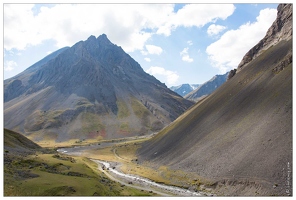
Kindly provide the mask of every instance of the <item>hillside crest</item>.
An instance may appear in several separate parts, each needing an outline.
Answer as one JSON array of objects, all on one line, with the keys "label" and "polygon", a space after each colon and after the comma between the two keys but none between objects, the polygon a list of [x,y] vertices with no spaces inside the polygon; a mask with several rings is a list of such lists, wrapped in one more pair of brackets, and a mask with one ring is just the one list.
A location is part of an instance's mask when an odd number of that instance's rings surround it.
[{"label": "hillside crest", "polygon": [[266,50],[272,46],[274,46],[280,42],[280,41],[284,40],[289,41],[292,37],[292,21],[293,17],[292,16],[293,4],[279,4],[278,8],[277,9],[277,17],[276,19],[268,30],[264,38],[256,45],[247,52],[240,63],[239,63],[237,71],[238,72],[243,68],[250,62],[260,55]]}]

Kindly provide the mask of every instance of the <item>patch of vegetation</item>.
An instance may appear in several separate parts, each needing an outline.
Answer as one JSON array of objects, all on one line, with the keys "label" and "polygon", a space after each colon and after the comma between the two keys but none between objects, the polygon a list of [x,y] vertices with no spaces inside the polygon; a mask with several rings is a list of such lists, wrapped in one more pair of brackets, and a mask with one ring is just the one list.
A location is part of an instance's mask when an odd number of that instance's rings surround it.
[{"label": "patch of vegetation", "polygon": [[41,110],[37,110],[29,116],[27,117],[25,125],[25,128],[30,131],[37,131],[44,128],[48,128],[62,125],[64,123],[58,118],[67,110],[47,110],[49,111]]},{"label": "patch of vegetation", "polygon": [[51,157],[61,160],[64,160],[69,161],[73,163],[77,162],[76,161],[73,157],[68,156],[64,156],[60,154],[56,154]]},{"label": "patch of vegetation", "polygon": [[118,111],[117,116],[120,120],[121,119],[128,117],[130,114],[130,112],[126,103],[122,100],[117,100],[116,105],[117,103]]},{"label": "patch of vegetation", "polygon": [[131,103],[133,111],[137,117],[141,119],[146,117],[151,113],[148,110],[140,101],[133,97],[131,97]]},{"label": "patch of vegetation", "polygon": [[101,130],[105,129],[105,126],[102,124],[99,116],[95,114],[91,113],[87,112],[89,113],[82,113],[82,130],[85,132],[101,131]]},{"label": "patch of vegetation", "polygon": [[76,104],[76,108],[83,107],[89,107],[94,105],[87,100],[88,99],[82,99],[81,96],[79,100]]},{"label": "patch of vegetation", "polygon": [[5,138],[4,142],[4,146],[6,147],[21,148],[25,148],[33,150],[37,150],[42,148],[41,147],[24,136],[16,132],[6,129],[4,129],[4,138]]},{"label": "patch of vegetation", "polygon": [[49,189],[44,191],[43,194],[45,196],[73,196],[71,195],[75,194],[76,190],[72,187],[66,186],[59,186],[61,187],[57,187],[51,188]]},{"label": "patch of vegetation", "polygon": [[41,111],[46,118],[50,121],[55,119],[62,114],[65,110],[51,110],[49,111]]},{"label": "patch of vegetation", "polygon": [[128,132],[130,129],[129,130],[129,126],[128,122],[124,122],[126,123],[122,123],[120,126],[120,131]]},{"label": "patch of vegetation", "polygon": [[[14,134],[14,132],[8,130],[4,130],[4,138],[5,144],[9,144],[9,146],[4,146],[5,151],[4,156],[4,196],[124,196],[139,195],[150,196],[153,194],[128,187],[121,187],[121,184],[115,182],[110,180],[102,173],[97,168],[97,164],[83,157],[73,157],[67,156],[57,153],[51,149],[45,149],[41,148],[35,144],[38,148],[36,149],[26,146],[32,146],[34,143],[26,138],[25,145],[23,141],[21,151],[17,151],[19,150],[18,140],[14,141],[8,133]],[[15,132],[16,136],[12,138],[25,138],[25,137]]]},{"label": "patch of vegetation", "polygon": [[[142,195],[149,196],[150,193],[126,187],[122,188],[120,184],[110,180],[97,170],[97,165],[85,158],[78,157],[74,159],[74,158],[67,157],[61,155],[59,156],[51,154],[40,154],[37,156],[35,155],[23,157],[19,157],[13,156],[13,162],[5,163],[4,178],[4,196],[117,196]],[[73,159],[77,162],[71,162]]]}]

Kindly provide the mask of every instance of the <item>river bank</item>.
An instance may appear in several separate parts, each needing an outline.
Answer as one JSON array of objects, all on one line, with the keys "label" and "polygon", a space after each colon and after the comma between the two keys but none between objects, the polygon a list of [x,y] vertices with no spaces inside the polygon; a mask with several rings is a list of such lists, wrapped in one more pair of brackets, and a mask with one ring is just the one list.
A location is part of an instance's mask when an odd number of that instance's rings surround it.
[{"label": "river bank", "polygon": [[135,175],[130,174],[126,174],[116,169],[118,167],[118,163],[112,163],[104,161],[90,159],[95,162],[99,165],[99,166],[105,173],[110,175],[115,178],[121,180],[122,182],[131,186],[131,185],[140,187],[140,188],[148,191],[152,191],[155,193],[160,194],[163,196],[207,196],[206,194],[199,192],[192,191],[185,189],[173,186],[169,186],[164,184],[157,183],[151,180]]},{"label": "river bank", "polygon": [[[112,180],[119,182],[124,187],[126,186],[136,188],[142,190],[148,191],[152,193],[155,193],[161,196],[197,196],[212,196],[214,195],[202,192],[190,190],[179,187],[167,185],[153,181],[138,175],[124,173],[120,170],[121,162],[113,162],[102,160],[90,158],[89,159],[98,164],[98,169],[104,173]],[[58,149],[57,151],[64,154],[75,156],[86,156],[85,152],[89,150],[97,149],[101,149],[115,145],[113,142],[108,142],[106,143],[102,143],[99,145],[93,145],[65,148]],[[118,156],[114,150],[115,156]]]}]

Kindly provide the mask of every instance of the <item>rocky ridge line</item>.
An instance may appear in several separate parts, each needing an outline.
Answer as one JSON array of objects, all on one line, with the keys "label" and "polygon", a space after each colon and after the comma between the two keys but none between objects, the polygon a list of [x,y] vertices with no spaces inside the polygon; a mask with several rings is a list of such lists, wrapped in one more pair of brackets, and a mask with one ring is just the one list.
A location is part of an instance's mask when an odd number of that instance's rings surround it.
[{"label": "rocky ridge line", "polygon": [[237,69],[237,73],[238,72],[250,62],[260,55],[267,49],[277,44],[281,41],[284,40],[289,41],[292,37],[292,9],[292,4],[279,4],[277,11],[278,11],[276,20],[274,21],[272,25],[268,30],[264,38],[256,45],[246,53],[242,60],[239,64]]}]

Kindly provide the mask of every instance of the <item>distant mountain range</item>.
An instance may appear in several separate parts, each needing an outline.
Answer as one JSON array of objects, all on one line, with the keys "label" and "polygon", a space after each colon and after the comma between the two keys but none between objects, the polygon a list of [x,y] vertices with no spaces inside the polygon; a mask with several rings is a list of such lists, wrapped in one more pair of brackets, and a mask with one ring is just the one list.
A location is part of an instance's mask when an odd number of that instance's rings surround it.
[{"label": "distant mountain range", "polygon": [[173,86],[168,89],[170,89],[178,94],[183,97],[189,93],[194,90],[202,84],[183,84],[178,86]]},{"label": "distant mountain range", "polygon": [[148,134],[159,130],[173,121],[194,103],[185,99],[173,92],[152,76],[146,73],[136,61],[123,51],[121,47],[111,43],[105,34],[98,37],[91,36],[85,41],[81,41],[72,46],[61,49],[49,55],[18,75],[4,81],[4,127],[24,134],[34,141],[48,141],[59,142],[71,140],[81,140],[111,138]]},{"label": "distant mountain range", "polygon": [[226,82],[227,78],[229,73],[228,72],[222,75],[216,75],[211,79],[203,84],[201,85],[197,88],[186,95],[183,97],[186,99],[191,100],[196,102],[202,98],[209,95],[222,85],[222,84]]},{"label": "distant mountain range", "polygon": [[197,102],[198,101],[204,97],[205,97],[210,94],[214,91],[224,83],[226,82],[229,72],[226,73],[222,75],[216,75],[213,77],[208,81],[202,84],[183,84],[178,86],[174,86],[170,87],[171,90],[177,93],[186,99]]}]

